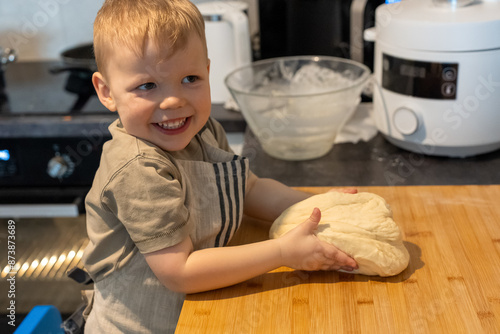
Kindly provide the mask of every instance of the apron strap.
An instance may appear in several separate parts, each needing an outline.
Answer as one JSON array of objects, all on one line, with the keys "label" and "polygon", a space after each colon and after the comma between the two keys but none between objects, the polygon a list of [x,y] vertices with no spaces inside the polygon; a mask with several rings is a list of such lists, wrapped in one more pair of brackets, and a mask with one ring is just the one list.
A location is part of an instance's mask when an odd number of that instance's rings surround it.
[{"label": "apron strap", "polygon": [[86,321],[92,309],[94,300],[94,289],[91,289],[87,290],[82,290],[81,292],[82,298],[86,304],[86,305],[82,312],[83,319]]},{"label": "apron strap", "polygon": [[74,280],[78,283],[86,285],[93,283],[93,280],[85,269],[77,267],[74,267],[71,269],[66,273],[67,277],[68,277]]},{"label": "apron strap", "polygon": [[[65,320],[65,326],[79,328],[77,329],[82,329],[92,309],[94,297],[94,290],[92,287],[91,289],[81,290],[81,295],[83,302],[75,312],[71,316],[66,322]],[[89,285],[95,283],[88,273],[85,269],[78,267],[74,267],[65,274],[70,278],[79,283],[85,285]],[[70,331],[66,333],[81,333],[79,332],[74,332]]]}]

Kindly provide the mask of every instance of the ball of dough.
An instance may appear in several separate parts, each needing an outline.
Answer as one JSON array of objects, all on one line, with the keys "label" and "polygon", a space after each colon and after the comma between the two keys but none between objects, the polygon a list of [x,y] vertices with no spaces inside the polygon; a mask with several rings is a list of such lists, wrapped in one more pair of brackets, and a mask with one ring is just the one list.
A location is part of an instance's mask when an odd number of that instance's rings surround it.
[{"label": "ball of dough", "polygon": [[281,214],[273,224],[270,230],[270,238],[277,238],[286,233],[309,218],[314,207],[318,207],[322,214],[317,233],[319,239],[334,245],[355,259],[358,264],[359,268],[351,273],[357,273],[367,275],[392,276],[398,274],[408,266],[409,260],[409,254],[403,243],[402,236],[399,228],[394,221],[390,207],[382,197],[372,193],[363,192],[355,194],[350,194],[338,192],[330,192],[322,194],[315,195],[290,207]]}]

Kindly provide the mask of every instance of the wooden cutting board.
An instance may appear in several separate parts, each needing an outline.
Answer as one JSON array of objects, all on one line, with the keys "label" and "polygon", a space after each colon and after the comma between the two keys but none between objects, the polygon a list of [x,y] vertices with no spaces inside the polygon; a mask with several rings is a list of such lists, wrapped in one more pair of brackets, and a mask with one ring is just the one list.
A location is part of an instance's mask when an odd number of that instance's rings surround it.
[{"label": "wooden cutting board", "polygon": [[[396,187],[358,187],[359,191],[373,192],[385,198],[392,208],[395,220],[403,231],[404,239],[411,256],[409,267],[397,276],[385,278],[330,272],[312,272],[296,271],[283,267],[232,287],[187,296],[178,324],[176,333],[350,333],[500,333],[500,204],[500,185],[486,186],[418,186]],[[247,218],[232,242],[236,244],[267,239],[267,230]],[[299,188],[312,193],[321,193],[331,188]]]}]

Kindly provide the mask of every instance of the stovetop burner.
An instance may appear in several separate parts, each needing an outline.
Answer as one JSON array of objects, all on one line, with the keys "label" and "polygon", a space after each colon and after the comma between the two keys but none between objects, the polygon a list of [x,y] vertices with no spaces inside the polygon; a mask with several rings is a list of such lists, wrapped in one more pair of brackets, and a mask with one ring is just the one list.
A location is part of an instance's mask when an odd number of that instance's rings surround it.
[{"label": "stovetop burner", "polygon": [[61,65],[59,61],[45,61],[43,62],[21,62],[9,64],[4,74],[5,78],[5,98],[0,109],[2,116],[10,115],[14,116],[19,115],[27,116],[46,115],[70,115],[79,112],[83,114],[100,114],[109,112],[100,102],[97,98],[91,82],[92,72],[83,70],[75,71],[67,71],[60,73],[53,73],[55,68]]}]

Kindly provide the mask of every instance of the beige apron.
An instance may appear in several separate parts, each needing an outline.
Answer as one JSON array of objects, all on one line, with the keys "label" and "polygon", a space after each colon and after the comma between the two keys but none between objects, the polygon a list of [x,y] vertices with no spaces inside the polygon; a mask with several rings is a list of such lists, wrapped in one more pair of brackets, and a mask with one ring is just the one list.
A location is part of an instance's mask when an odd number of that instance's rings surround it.
[{"label": "beige apron", "polygon": [[[121,269],[98,282],[94,286],[93,305],[85,326],[85,333],[174,333],[185,295],[168,290],[157,279],[145,261],[144,257],[136,248],[130,262]],[[248,160],[212,146],[218,145],[205,131],[201,137],[211,145],[204,144],[208,162],[176,160],[182,177],[186,199],[186,204],[190,212],[190,222],[194,228],[190,234],[195,250],[211,247],[220,247],[226,245],[239,226],[243,212],[243,202],[248,171]]]}]

